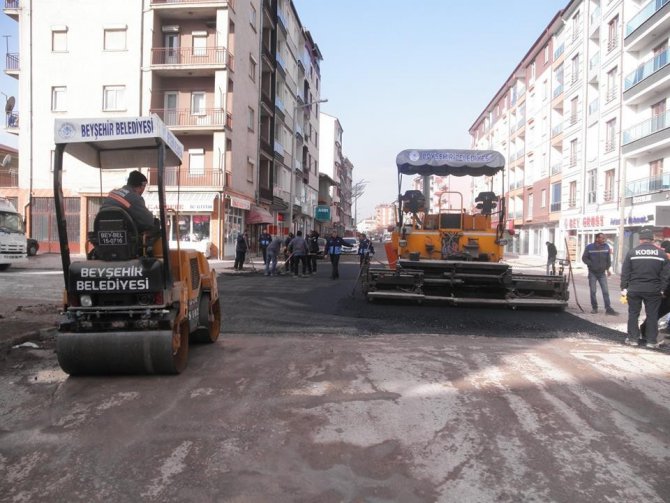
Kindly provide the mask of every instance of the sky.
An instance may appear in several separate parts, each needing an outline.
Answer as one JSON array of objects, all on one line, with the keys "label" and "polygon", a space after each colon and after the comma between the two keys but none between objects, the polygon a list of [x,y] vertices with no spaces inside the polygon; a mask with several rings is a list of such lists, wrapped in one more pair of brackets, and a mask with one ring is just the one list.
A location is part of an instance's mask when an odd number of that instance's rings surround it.
[{"label": "sky", "polygon": [[329,101],[321,105],[321,111],[338,118],[343,128],[342,149],[354,166],[353,182],[368,181],[366,188],[357,205],[357,220],[373,216],[376,204],[393,202],[398,196],[395,156],[404,149],[466,149],[471,147],[469,129],[558,11],[566,7],[568,0],[331,0],[293,0],[302,24],[311,33],[323,56],[321,64],[321,98]]}]

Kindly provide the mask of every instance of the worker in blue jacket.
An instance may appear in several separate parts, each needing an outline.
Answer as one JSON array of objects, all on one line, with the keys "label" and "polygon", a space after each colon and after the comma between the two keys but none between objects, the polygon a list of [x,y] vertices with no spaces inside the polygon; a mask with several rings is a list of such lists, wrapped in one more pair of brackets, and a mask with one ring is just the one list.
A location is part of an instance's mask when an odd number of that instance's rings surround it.
[{"label": "worker in blue jacket", "polygon": [[597,291],[597,283],[601,288],[606,314],[611,315],[616,315],[618,314],[611,306],[607,277],[611,275],[611,247],[606,243],[606,239],[604,233],[598,233],[595,237],[595,242],[587,245],[582,256],[582,261],[587,265],[588,271],[588,278],[590,293],[590,298],[592,309],[591,313],[594,314],[598,312],[598,307],[596,295]]},{"label": "worker in blue jacket", "polygon": [[342,250],[342,248],[345,244],[344,240],[338,235],[336,230],[333,230],[330,237],[326,240],[324,257],[329,257],[332,266],[331,279],[339,279],[339,261]]}]

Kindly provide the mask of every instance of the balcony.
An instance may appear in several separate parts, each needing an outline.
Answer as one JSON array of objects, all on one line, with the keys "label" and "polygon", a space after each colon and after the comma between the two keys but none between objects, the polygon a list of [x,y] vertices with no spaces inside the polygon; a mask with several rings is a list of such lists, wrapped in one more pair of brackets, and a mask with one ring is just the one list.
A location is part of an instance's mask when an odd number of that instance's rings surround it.
[{"label": "balcony", "polygon": [[627,184],[625,194],[626,192],[626,197],[630,197],[666,190],[670,190],[670,173],[665,173],[651,177],[632,181]]},{"label": "balcony", "polygon": [[556,175],[561,173],[562,169],[562,161],[556,163],[551,166],[551,175]]},{"label": "balcony", "polygon": [[656,73],[667,65],[669,60],[668,55],[669,49],[666,49],[657,55],[649,59],[637,67],[634,71],[627,75],[624,81],[624,92]]},{"label": "balcony", "polygon": [[158,74],[164,76],[184,76],[193,77],[214,76],[215,72],[226,69],[233,70],[234,59],[232,54],[223,46],[217,47],[193,48],[153,48],[151,69]]},{"label": "balcony", "polygon": [[6,129],[8,133],[18,134],[19,130],[19,112],[11,112],[6,114]]},{"label": "balcony", "polygon": [[20,70],[20,61],[18,53],[6,53],[6,60],[5,73],[10,76],[18,78]]},{"label": "balcony", "polygon": [[4,169],[0,169],[0,187],[7,188],[18,187],[18,174],[17,170],[13,169],[6,170]]},{"label": "balcony", "polygon": [[562,83],[560,83],[554,88],[552,96],[554,98],[556,98],[562,94],[563,92],[564,87]]},{"label": "balcony", "polygon": [[613,152],[616,148],[616,141],[613,139],[607,139],[605,143],[604,148],[604,152],[605,154]]},{"label": "balcony", "polygon": [[235,1],[231,0],[151,0],[151,6],[157,16],[173,19],[192,19],[194,15],[216,19],[217,10],[225,8],[234,8]]},{"label": "balcony", "polygon": [[[224,186],[224,174],[221,170],[209,168],[205,168],[203,172],[199,173],[190,173],[187,168],[181,167],[164,167],[164,182],[166,186],[171,187],[175,186],[186,187],[214,187],[219,188]],[[150,168],[148,177],[149,185],[157,185],[158,179],[157,168]]]},{"label": "balcony", "polygon": [[588,115],[592,115],[598,112],[599,108],[599,98],[595,98],[588,106]]},{"label": "balcony", "polygon": [[4,13],[8,16],[12,18],[13,20],[18,21],[20,9],[20,0],[4,0]]},{"label": "balcony", "polygon": [[550,205],[550,212],[557,212],[561,211],[561,203],[560,201],[558,202],[552,202]]},{"label": "balcony", "polygon": [[560,122],[560,123],[553,127],[552,128],[551,133],[551,137],[553,138],[559,135],[563,132],[563,122]]},{"label": "balcony", "polygon": [[603,194],[603,202],[610,202],[614,201],[615,195],[614,191],[612,190],[605,190]]},{"label": "balcony", "polygon": [[188,109],[151,109],[149,113],[155,113],[174,131],[207,131],[222,130],[225,128],[232,129],[232,115],[221,109],[211,108],[213,109],[205,109],[195,112]]},{"label": "balcony", "polygon": [[640,27],[657,12],[669,2],[670,0],[651,0],[648,4],[639,11],[626,25],[626,37],[627,37]]},{"label": "balcony", "polygon": [[618,47],[618,40],[615,38],[611,39],[610,38],[607,42],[607,51],[608,53],[611,52]]},{"label": "balcony", "polygon": [[644,138],[669,127],[670,125],[670,110],[662,114],[655,116],[640,123],[628,129],[623,132],[623,145],[625,145]]}]

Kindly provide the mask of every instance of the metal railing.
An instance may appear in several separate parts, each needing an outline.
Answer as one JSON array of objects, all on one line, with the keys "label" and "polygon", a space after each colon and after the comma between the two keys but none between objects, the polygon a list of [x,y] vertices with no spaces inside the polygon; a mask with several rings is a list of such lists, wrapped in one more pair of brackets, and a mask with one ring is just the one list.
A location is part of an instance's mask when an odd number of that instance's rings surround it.
[{"label": "metal railing", "polygon": [[608,53],[618,47],[618,40],[615,38],[611,38],[613,39],[609,39],[607,43],[607,49]]},{"label": "metal railing", "polygon": [[0,187],[18,187],[18,171],[9,169],[11,170],[6,171],[4,170],[0,170]]},{"label": "metal railing", "polygon": [[640,139],[666,128],[670,127],[670,109],[663,114],[657,115],[638,124],[624,131],[622,144],[624,145]]},{"label": "metal railing", "polygon": [[200,3],[221,4],[224,6],[229,6],[234,7],[234,0],[151,0],[151,4],[185,4]]},{"label": "metal railing", "polygon": [[595,98],[588,106],[588,111],[589,115],[591,115],[595,113],[599,110],[599,98]]},{"label": "metal railing", "polygon": [[[166,186],[197,187],[222,187],[224,183],[224,175],[223,171],[216,169],[206,168],[201,172],[191,173],[186,167],[164,167],[164,182]],[[157,168],[150,168],[148,177],[150,185],[157,185],[158,177]]]},{"label": "metal railing", "polygon": [[670,173],[665,173],[655,176],[632,181],[626,186],[626,197],[631,197],[657,191],[670,190]]},{"label": "metal railing", "polygon": [[556,212],[561,211],[561,203],[560,201],[558,202],[554,202],[550,204],[550,212]]},{"label": "metal railing", "polygon": [[566,44],[562,43],[554,50],[554,60],[558,59],[558,57],[564,53],[565,45]]},{"label": "metal railing", "polygon": [[665,50],[653,57],[647,60],[641,64],[624,79],[624,91],[628,90],[643,80],[649,77],[659,70],[667,65],[669,61],[668,55],[670,50],[666,48]]},{"label": "metal railing", "polygon": [[4,4],[4,8],[7,9],[18,9],[20,5],[20,0],[5,0]]},{"label": "metal railing", "polygon": [[560,123],[554,126],[551,131],[551,137],[553,138],[557,136],[563,132],[563,122],[560,122]]},{"label": "metal railing", "polygon": [[232,68],[232,55],[221,45],[216,47],[209,47],[197,48],[193,47],[185,48],[165,48],[167,47],[152,48],[152,65],[177,66],[219,65],[226,65]]},{"label": "metal railing", "polygon": [[[232,118],[225,110],[212,108],[213,109],[203,109],[195,112],[188,109],[151,109],[150,112],[157,114],[166,125],[171,126],[183,126],[204,127],[223,126],[232,127]],[[230,120],[230,126],[228,124]]]},{"label": "metal railing", "polygon": [[627,23],[626,30],[626,36],[628,36],[643,24],[648,19],[654,15],[658,11],[670,1],[670,0],[652,0],[647,4]]},{"label": "metal railing", "polygon": [[560,162],[553,164],[551,167],[551,174],[554,175],[561,173],[562,169],[562,162]]},{"label": "metal railing", "polygon": [[563,91],[564,87],[562,83],[560,83],[554,88],[552,97],[555,98],[559,96]]},{"label": "metal railing", "polygon": [[19,126],[19,113],[17,112],[11,112],[6,114],[6,127],[9,128],[18,128]]},{"label": "metal railing", "polygon": [[20,64],[19,53],[6,53],[6,60],[5,71],[20,71]]}]

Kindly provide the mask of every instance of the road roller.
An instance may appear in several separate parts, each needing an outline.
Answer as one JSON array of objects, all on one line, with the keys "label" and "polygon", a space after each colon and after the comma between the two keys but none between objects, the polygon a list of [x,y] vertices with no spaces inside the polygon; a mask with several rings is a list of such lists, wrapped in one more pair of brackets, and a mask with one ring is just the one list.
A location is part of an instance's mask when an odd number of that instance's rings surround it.
[{"label": "road roller", "polygon": [[[396,223],[389,241],[385,245],[390,267],[365,266],[361,274],[364,292],[368,300],[431,301],[457,306],[505,306],[513,308],[544,308],[562,310],[567,306],[569,297],[569,277],[565,274],[527,274],[516,272],[504,260],[504,250],[512,235],[506,227],[507,218],[504,191],[505,179],[504,175],[505,159],[501,153],[493,150],[424,150],[408,149],[399,153],[396,158],[398,173],[398,197],[396,207]],[[466,177],[486,177],[485,190],[477,194],[474,205],[465,206],[462,192],[444,189],[435,194],[430,193],[432,175]],[[415,177],[416,182],[413,189],[402,192],[403,175]],[[500,190],[497,194],[492,188],[500,181]]]},{"label": "road roller", "polygon": [[[56,338],[57,357],[61,368],[70,375],[102,374],[177,374],[184,370],[188,362],[189,342],[213,343],[219,338],[221,318],[216,275],[202,252],[180,248],[178,238],[175,249],[170,249],[166,223],[168,213],[177,209],[166,207],[165,188],[165,166],[176,167],[181,165],[183,146],[156,115],[145,117],[81,119],[56,119],[55,124],[55,145],[53,169],[54,197],[64,283],[63,316]],[[155,231],[140,232],[128,212],[120,207],[103,207],[94,215],[86,215],[94,222],[88,233],[84,260],[72,261],[62,182],[65,163],[73,173],[90,167],[123,176],[132,170],[152,170],[156,175],[158,214]],[[105,196],[100,172],[100,198]],[[80,236],[71,236],[76,244]]]}]

